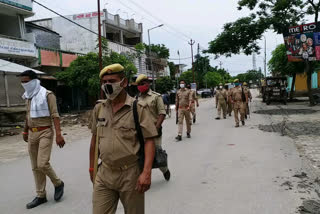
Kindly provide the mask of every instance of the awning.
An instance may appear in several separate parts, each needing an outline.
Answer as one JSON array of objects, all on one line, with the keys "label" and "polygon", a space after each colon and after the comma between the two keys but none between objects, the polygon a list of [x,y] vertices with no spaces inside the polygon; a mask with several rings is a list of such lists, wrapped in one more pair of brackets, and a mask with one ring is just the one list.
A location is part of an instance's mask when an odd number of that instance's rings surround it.
[{"label": "awning", "polygon": [[10,73],[15,74],[15,73],[18,74],[23,72],[27,70],[32,70],[39,75],[45,74],[45,73],[22,65],[11,62],[1,59],[0,60],[0,72]]}]

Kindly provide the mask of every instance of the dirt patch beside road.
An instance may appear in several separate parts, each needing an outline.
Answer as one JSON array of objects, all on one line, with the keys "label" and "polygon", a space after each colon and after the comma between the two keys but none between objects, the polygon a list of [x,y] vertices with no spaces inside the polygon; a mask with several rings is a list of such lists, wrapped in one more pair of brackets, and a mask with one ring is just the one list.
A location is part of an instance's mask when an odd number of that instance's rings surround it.
[{"label": "dirt patch beside road", "polygon": [[253,113],[260,114],[277,115],[286,115],[303,114],[310,114],[318,112],[317,110],[307,109],[290,109],[278,108],[280,109],[276,109],[258,110],[253,112]]}]

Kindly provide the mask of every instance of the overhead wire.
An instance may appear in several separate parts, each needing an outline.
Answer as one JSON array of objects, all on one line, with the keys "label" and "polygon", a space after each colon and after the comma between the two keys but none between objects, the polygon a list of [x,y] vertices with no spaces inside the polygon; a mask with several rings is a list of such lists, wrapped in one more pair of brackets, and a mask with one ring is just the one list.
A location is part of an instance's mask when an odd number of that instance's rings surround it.
[{"label": "overhead wire", "polygon": [[186,34],[181,32],[182,31],[177,30],[177,28],[167,23],[163,20],[157,17],[143,7],[139,4],[138,3],[131,0],[126,0],[137,7],[153,18],[158,21],[175,31],[183,36],[189,40],[191,39],[191,37],[187,35]]}]

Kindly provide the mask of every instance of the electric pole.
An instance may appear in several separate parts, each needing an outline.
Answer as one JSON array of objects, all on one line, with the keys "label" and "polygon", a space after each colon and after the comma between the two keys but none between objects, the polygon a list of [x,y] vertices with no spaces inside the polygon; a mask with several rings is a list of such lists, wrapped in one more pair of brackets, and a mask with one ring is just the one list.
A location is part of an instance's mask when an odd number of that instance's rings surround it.
[{"label": "electric pole", "polygon": [[265,46],[264,50],[265,48],[264,52],[264,56],[265,54],[264,59],[264,67],[265,79],[267,74],[267,73],[266,69],[267,71],[267,67],[266,54],[266,47],[267,45],[266,38],[264,35],[265,41]]},{"label": "electric pole", "polygon": [[193,83],[195,83],[195,78],[194,69],[194,65],[193,50],[193,46],[195,43],[195,41],[191,39],[190,42],[188,42],[191,47],[192,62],[192,67],[193,79]]},{"label": "electric pole", "polygon": [[223,65],[222,61],[219,62],[220,68],[221,71],[222,69],[222,63]]},{"label": "electric pole", "polygon": [[[98,34],[99,46],[98,44],[99,48],[99,68],[101,72],[102,69],[102,50],[101,33],[101,19],[100,15],[101,17],[100,10],[100,0],[97,0],[98,6]],[[100,92],[100,97],[102,100],[104,95],[102,89]]]}]

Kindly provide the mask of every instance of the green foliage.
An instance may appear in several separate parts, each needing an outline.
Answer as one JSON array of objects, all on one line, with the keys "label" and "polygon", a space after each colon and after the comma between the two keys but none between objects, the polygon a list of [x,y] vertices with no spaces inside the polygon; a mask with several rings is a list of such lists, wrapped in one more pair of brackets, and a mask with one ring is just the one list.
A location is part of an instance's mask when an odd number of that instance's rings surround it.
[{"label": "green foliage", "polygon": [[204,81],[206,84],[208,88],[212,88],[218,86],[221,82],[222,84],[223,80],[221,76],[218,72],[209,72],[207,73],[206,73],[204,77]]},{"label": "green foliage", "polygon": [[142,54],[145,53],[145,49],[146,49],[145,45],[143,43],[139,43],[135,45],[135,48],[137,53],[137,57],[141,57]]},{"label": "green foliage", "polygon": [[173,81],[176,77],[176,73],[177,69],[176,65],[172,62],[168,62],[168,64],[170,71],[170,77]]},{"label": "green foliage", "polygon": [[245,73],[238,74],[234,79],[239,79],[240,82],[245,82],[249,83],[251,82],[257,84],[259,83],[260,79],[264,77],[264,76],[261,71],[254,70],[250,70]]},{"label": "green foliage", "polygon": [[280,44],[282,45],[278,45],[276,49],[272,52],[272,56],[268,63],[269,71],[270,69],[274,77],[275,76],[287,76],[285,75],[291,76],[295,75],[295,74],[304,72],[304,63],[302,62],[288,62],[288,58],[286,52],[286,48],[284,44]]},{"label": "green foliage", "polygon": [[174,85],[174,84],[173,80],[169,77],[161,77],[156,80],[156,90],[157,92],[162,94],[169,91],[173,89]]},{"label": "green foliage", "polygon": [[314,14],[317,22],[320,3],[310,3],[314,1],[306,0],[250,0],[240,0],[238,3],[238,9],[240,10],[245,7],[254,12],[254,13],[247,17],[240,18],[234,22],[225,24],[223,30],[214,40],[210,42],[208,53],[216,54],[216,57],[223,55],[229,57],[233,54],[239,54],[243,52],[248,55],[252,54],[253,52],[257,52],[261,49],[255,42],[260,39],[262,35],[266,30],[270,29],[279,34],[283,34],[290,26],[294,26],[305,21],[304,17],[308,14]]},{"label": "green foliage", "polygon": [[[160,58],[168,59],[170,55],[169,50],[164,44],[159,45],[161,44],[154,45],[156,44],[152,44],[150,45],[151,47],[151,52],[155,53]],[[146,51],[147,54],[149,51],[149,45],[148,45],[144,44]]]},{"label": "green foliage", "polygon": [[189,70],[184,72],[180,75],[179,79],[180,80],[178,81],[183,80],[187,83],[185,84],[189,84],[193,82],[193,77],[192,70]]},{"label": "green foliage", "polygon": [[[66,71],[60,72],[55,75],[57,79],[64,82],[67,86],[72,87],[76,87],[80,89],[88,91],[89,94],[93,96],[98,94],[100,89],[100,81],[99,77],[100,69],[99,71],[98,53],[89,53],[84,56],[79,56],[76,60],[72,62],[70,66]],[[125,56],[119,54],[115,52],[111,52],[110,54],[103,56],[103,66],[105,66],[116,63],[120,63],[125,68],[125,72],[128,79],[131,79],[132,76],[138,72],[134,64]]]},{"label": "green foliage", "polygon": [[223,32],[218,35],[217,38],[209,43],[209,49],[205,52],[215,54],[216,59],[217,58],[222,55],[229,57],[233,54],[239,54],[243,51],[245,54],[249,55],[253,52],[258,52],[260,48],[257,44],[255,40],[261,39],[262,34],[263,34],[268,26],[261,21],[257,20],[255,15],[251,15],[251,16],[238,19],[238,20],[232,23],[228,23],[224,25]]}]

